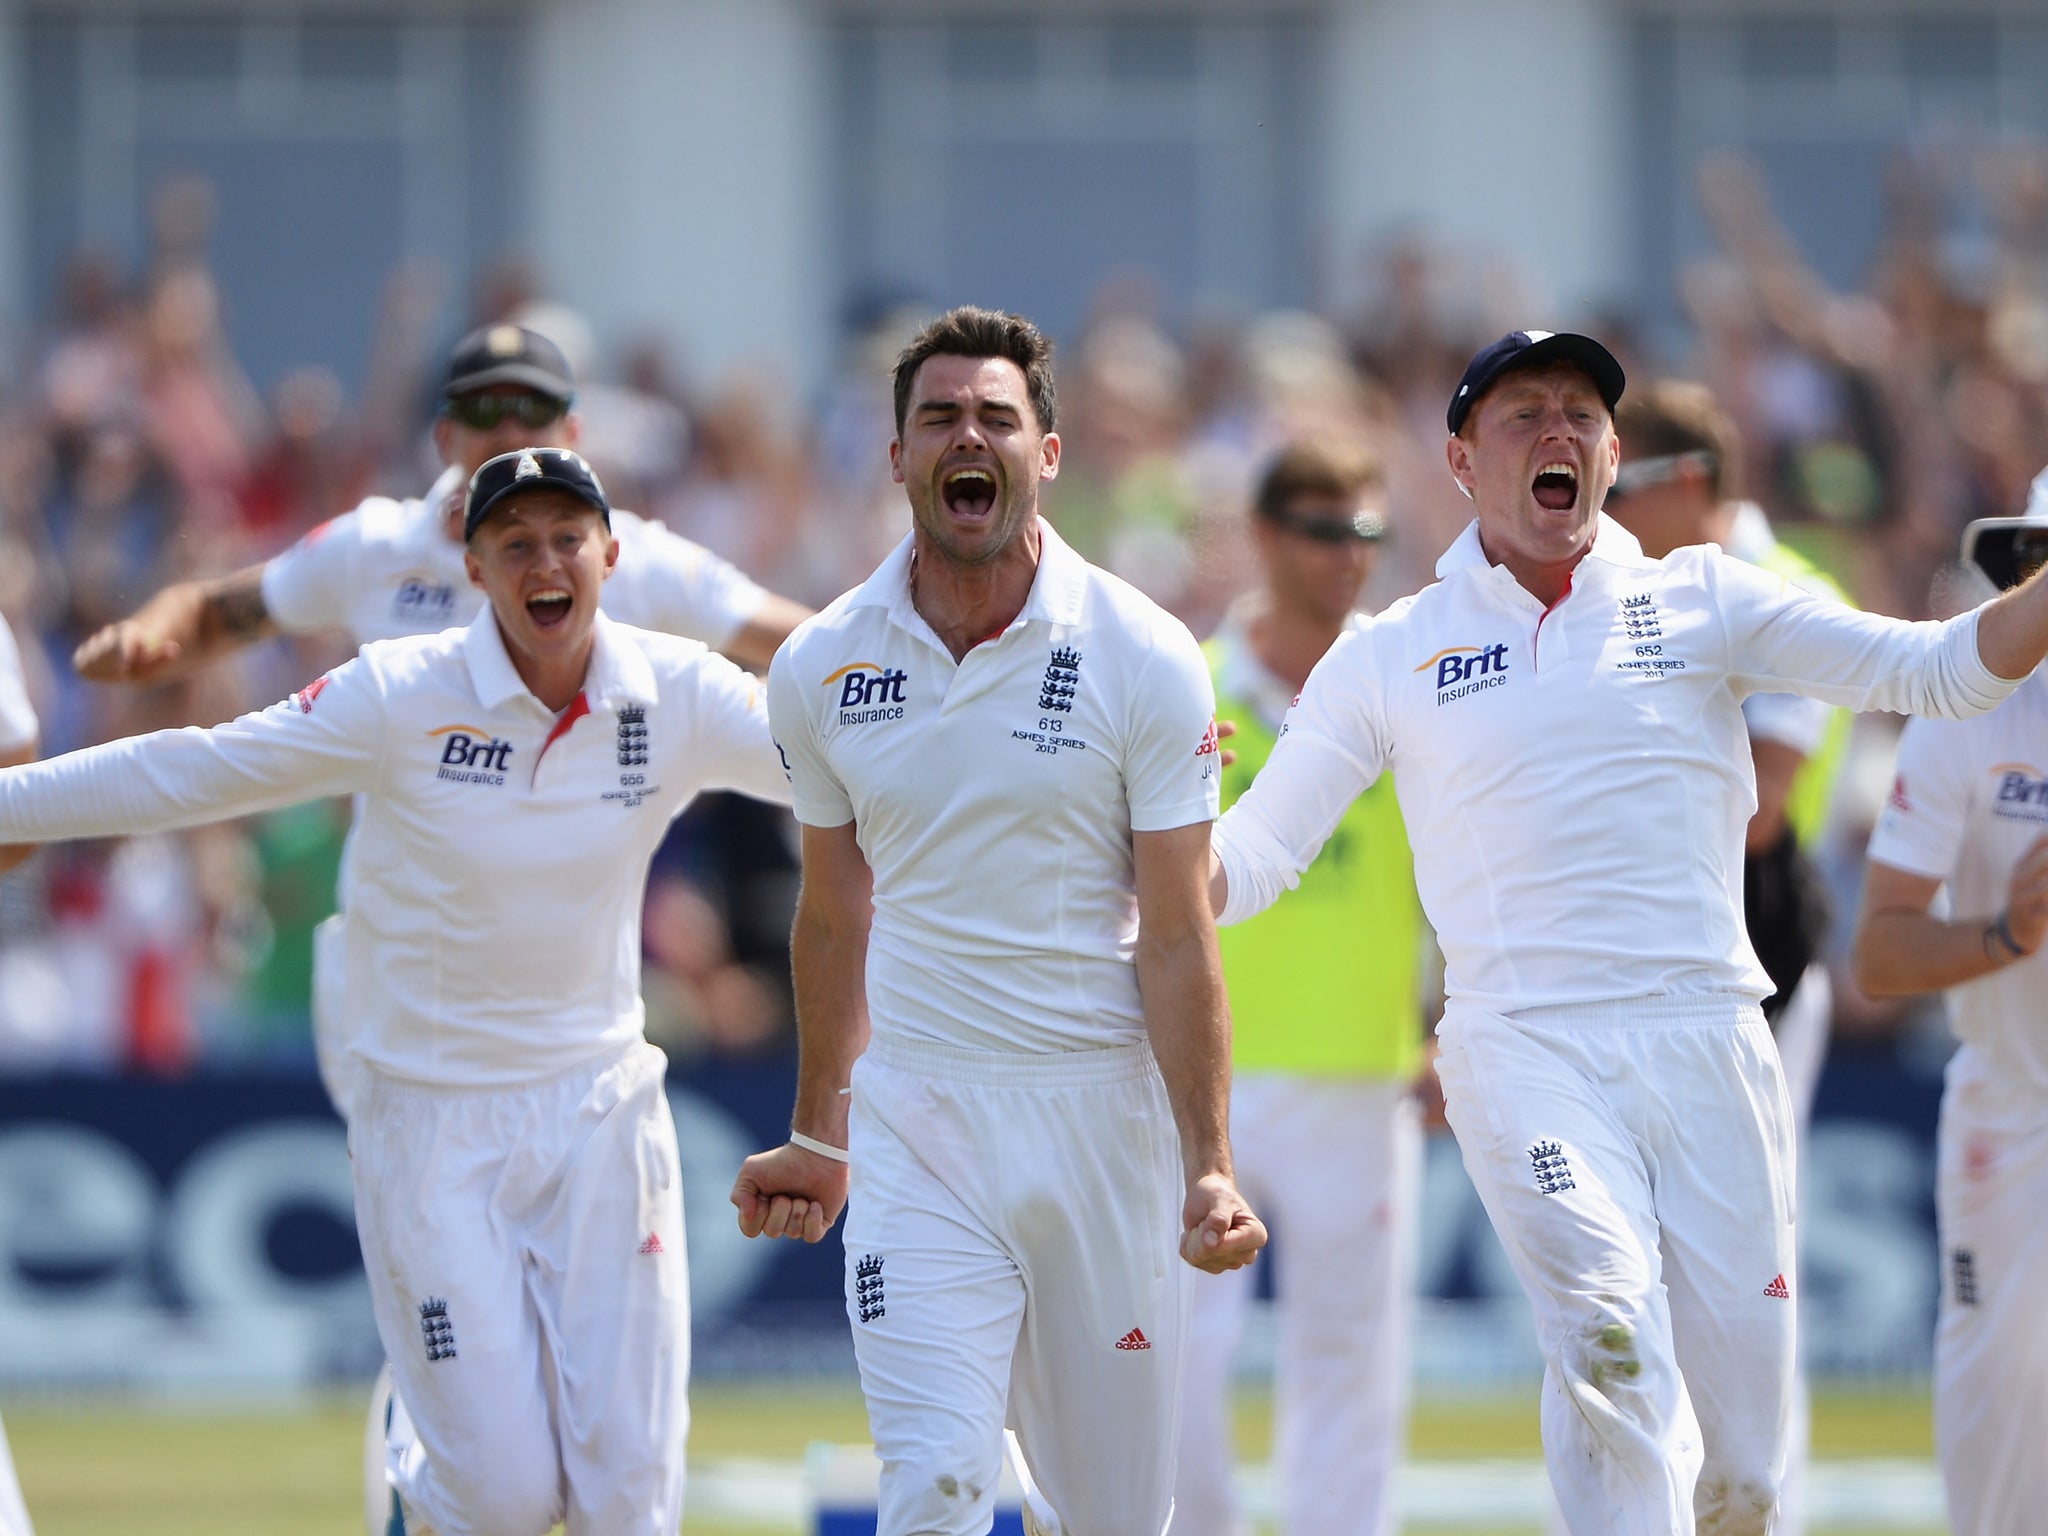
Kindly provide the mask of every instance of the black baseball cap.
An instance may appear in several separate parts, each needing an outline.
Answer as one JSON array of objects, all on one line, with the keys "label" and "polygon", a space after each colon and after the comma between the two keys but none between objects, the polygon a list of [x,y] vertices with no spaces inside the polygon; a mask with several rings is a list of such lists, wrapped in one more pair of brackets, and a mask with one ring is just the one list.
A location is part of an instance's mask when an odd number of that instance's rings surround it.
[{"label": "black baseball cap", "polygon": [[535,447],[498,455],[481,466],[470,481],[465,504],[464,539],[469,540],[498,504],[514,494],[536,489],[554,489],[570,494],[596,509],[610,528],[610,507],[604,489],[591,467],[580,455],[568,449]]},{"label": "black baseball cap", "polygon": [[1593,380],[1611,414],[1625,387],[1625,373],[1616,359],[1601,343],[1584,335],[1533,330],[1512,331],[1473,356],[1446,411],[1450,433],[1457,434],[1473,405],[1500,376],[1512,370],[1556,362],[1568,363],[1581,369]]},{"label": "black baseball cap", "polygon": [[1977,519],[1966,526],[1962,540],[1962,559],[1976,566],[2000,591],[2016,586],[2048,563],[2048,516],[2030,510],[2026,516]]},{"label": "black baseball cap", "polygon": [[542,334],[508,322],[478,328],[458,342],[451,355],[442,394],[444,399],[502,385],[527,388],[567,406],[574,399],[575,385],[568,362],[558,346]]}]

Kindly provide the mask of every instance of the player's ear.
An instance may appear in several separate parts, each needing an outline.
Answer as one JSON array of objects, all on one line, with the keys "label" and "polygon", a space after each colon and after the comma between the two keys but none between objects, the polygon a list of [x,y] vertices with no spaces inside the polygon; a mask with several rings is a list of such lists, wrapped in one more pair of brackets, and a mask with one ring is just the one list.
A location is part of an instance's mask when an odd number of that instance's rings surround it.
[{"label": "player's ear", "polygon": [[444,415],[435,417],[432,428],[432,434],[438,456],[444,464],[452,464],[454,460],[451,447],[452,441],[453,424],[450,418]]},{"label": "player's ear", "polygon": [[1476,482],[1476,473],[1472,463],[1470,446],[1460,434],[1453,434],[1447,439],[1446,454],[1448,465],[1455,480],[1468,496],[1472,495]]},{"label": "player's ear", "polygon": [[564,416],[561,427],[564,447],[574,449],[580,444],[581,426],[580,416],[572,411]]},{"label": "player's ear", "polygon": [[484,589],[484,583],[482,566],[473,550],[465,546],[464,557],[465,569],[470,583],[479,589]]},{"label": "player's ear", "polygon": [[611,576],[616,566],[620,553],[620,544],[616,537],[610,537],[607,541],[607,546],[605,559],[604,574],[607,579]]},{"label": "player's ear", "polygon": [[1041,444],[1041,466],[1039,476],[1040,481],[1050,481],[1056,478],[1058,472],[1061,453],[1061,440],[1056,432],[1047,432],[1043,438]]},{"label": "player's ear", "polygon": [[893,482],[899,484],[906,484],[902,464],[902,444],[900,438],[892,438],[889,447],[889,453]]}]

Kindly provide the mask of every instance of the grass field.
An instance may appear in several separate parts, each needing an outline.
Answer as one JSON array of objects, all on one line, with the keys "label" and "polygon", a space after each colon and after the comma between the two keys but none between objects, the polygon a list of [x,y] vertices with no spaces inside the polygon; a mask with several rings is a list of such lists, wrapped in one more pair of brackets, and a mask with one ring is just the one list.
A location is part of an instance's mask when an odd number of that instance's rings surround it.
[{"label": "grass field", "polygon": [[[119,1402],[23,1403],[4,1406],[5,1423],[39,1536],[360,1536],[359,1468],[363,1399],[351,1397],[267,1411],[169,1412]],[[863,1442],[867,1424],[856,1395],[844,1391],[710,1386],[696,1392],[692,1463],[715,1463],[741,1457],[796,1461],[812,1441]],[[1409,1454],[1420,1461],[1539,1457],[1533,1392],[1515,1398],[1433,1399],[1417,1406]],[[1815,1401],[1814,1452],[1822,1461],[1873,1457],[1932,1459],[1927,1400],[1919,1394],[1827,1393]],[[1265,1400],[1247,1396],[1240,1405],[1240,1443],[1248,1459],[1263,1459],[1271,1432]],[[779,1536],[772,1526],[718,1524],[690,1518],[684,1536]],[[1535,1527],[1455,1528],[1455,1536],[1527,1536]],[[1829,1527],[1829,1536],[1851,1536],[1854,1527]]]}]

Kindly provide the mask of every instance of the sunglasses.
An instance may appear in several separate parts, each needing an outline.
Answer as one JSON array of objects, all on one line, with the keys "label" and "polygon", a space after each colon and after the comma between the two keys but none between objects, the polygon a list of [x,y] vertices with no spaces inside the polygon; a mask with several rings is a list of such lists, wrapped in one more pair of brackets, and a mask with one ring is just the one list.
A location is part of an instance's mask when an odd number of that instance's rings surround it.
[{"label": "sunglasses", "polygon": [[486,391],[452,397],[442,403],[442,414],[462,425],[476,431],[490,431],[509,418],[528,428],[542,427],[560,419],[568,409],[565,403],[526,391]]},{"label": "sunglasses", "polygon": [[1287,531],[1316,542],[1335,545],[1363,542],[1379,542],[1387,536],[1387,528],[1384,519],[1374,511],[1362,510],[1348,518],[1329,518],[1283,513],[1270,516],[1270,521]]},{"label": "sunglasses", "polygon": [[1625,460],[1621,463],[1607,495],[1609,503],[1661,484],[1669,483],[1692,467],[1710,476],[1718,465],[1717,455],[1707,450],[1694,450],[1685,452]]}]

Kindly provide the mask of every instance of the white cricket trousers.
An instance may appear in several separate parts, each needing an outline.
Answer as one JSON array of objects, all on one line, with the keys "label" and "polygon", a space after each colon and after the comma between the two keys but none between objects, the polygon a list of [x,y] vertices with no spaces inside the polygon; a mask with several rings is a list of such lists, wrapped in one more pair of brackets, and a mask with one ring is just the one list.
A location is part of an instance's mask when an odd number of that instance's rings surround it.
[{"label": "white cricket trousers", "polygon": [[2000,1077],[1965,1045],[1949,1066],[1938,1135],[1937,1201],[1943,1280],[1935,1343],[1934,1419],[1953,1536],[2034,1536],[2048,1525],[2048,1106],[2028,1087]]},{"label": "white cricket trousers", "polygon": [[1453,1003],[1439,1029],[1445,1107],[1467,1168],[1532,1304],[1546,1371],[1541,1416],[1547,1465],[1568,1529],[1577,1536],[1757,1536],[1773,1530],[1795,1363],[1793,1125],[1776,1049],[1758,1008],[1740,997],[1706,995],[1527,1010],[1511,1018]]},{"label": "white cricket trousers", "polygon": [[[1378,1536],[1393,1529],[1392,1481],[1405,1429],[1416,1221],[1422,1149],[1419,1109],[1404,1082],[1247,1073],[1233,1083],[1230,1135],[1239,1188],[1272,1227],[1279,1324],[1275,1378],[1275,1481],[1286,1536]],[[1172,1536],[1235,1536],[1242,1527],[1231,1484],[1230,1374],[1255,1281],[1248,1270],[1194,1276]]]},{"label": "white cricket trousers", "polygon": [[4,1429],[0,1429],[0,1536],[33,1536],[30,1520],[20,1491],[10,1450],[4,1435]]},{"label": "white cricket trousers", "polygon": [[642,1043],[549,1079],[503,1091],[417,1086],[369,1073],[351,1130],[358,1226],[380,1336],[417,1439],[394,1448],[392,1475],[415,1536],[540,1536],[563,1520],[569,1536],[675,1536],[682,1515],[689,1332],[680,1172],[660,1050]]},{"label": "white cricket trousers", "polygon": [[1189,1268],[1178,1255],[1184,1187],[1178,1138],[1157,1068],[1146,1045],[1039,1055],[975,1052],[877,1034],[852,1072],[850,1196],[845,1231],[847,1305],[881,1474],[878,1536],[981,1536],[991,1525],[1006,1424],[1016,1430],[1029,1471],[1059,1522],[1046,1536],[1158,1536],[1169,1520]]}]

